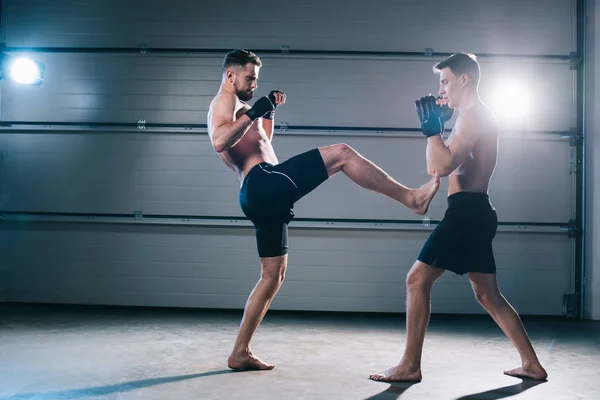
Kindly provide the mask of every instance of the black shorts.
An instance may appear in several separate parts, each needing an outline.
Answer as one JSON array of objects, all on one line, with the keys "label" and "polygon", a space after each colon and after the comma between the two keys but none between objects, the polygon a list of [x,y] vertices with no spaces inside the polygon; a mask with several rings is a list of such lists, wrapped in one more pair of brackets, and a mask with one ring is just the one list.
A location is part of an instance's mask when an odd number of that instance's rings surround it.
[{"label": "black shorts", "polygon": [[497,214],[486,193],[460,192],[447,197],[448,208],[443,219],[433,231],[418,256],[418,260],[426,264],[436,266],[462,275],[468,272],[495,273],[496,268],[492,245],[497,229]]},{"label": "black shorts", "polygon": [[317,148],[293,157],[280,164],[274,165],[264,162],[253,167],[244,179],[239,194],[239,200],[242,211],[253,223],[255,228],[258,251],[260,257],[273,257],[287,254],[288,249],[287,238],[287,226],[294,216],[293,207],[295,202],[313,190],[328,179],[328,174],[323,158]]}]

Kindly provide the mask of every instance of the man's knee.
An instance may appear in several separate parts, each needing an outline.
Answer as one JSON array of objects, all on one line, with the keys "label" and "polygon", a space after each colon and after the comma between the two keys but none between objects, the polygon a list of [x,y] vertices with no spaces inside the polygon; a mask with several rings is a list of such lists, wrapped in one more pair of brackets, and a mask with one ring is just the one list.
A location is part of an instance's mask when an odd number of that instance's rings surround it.
[{"label": "man's knee", "polygon": [[268,258],[262,259],[262,266],[261,279],[278,286],[282,284],[284,280],[287,267],[287,255],[278,257]]},{"label": "man's knee", "polygon": [[478,286],[473,286],[473,289],[476,300],[480,303],[483,308],[487,310],[499,307],[502,303],[502,299],[500,293],[495,290],[491,288],[484,287]]},{"label": "man's knee", "polygon": [[345,143],[340,143],[333,146],[336,146],[337,158],[341,160],[344,160],[349,158],[355,155],[356,151],[349,145]]},{"label": "man's knee", "polygon": [[476,299],[484,308],[487,308],[488,299],[486,291],[482,289],[473,287],[473,291]]},{"label": "man's knee", "polygon": [[475,298],[484,309],[489,311],[496,309],[502,305],[500,300],[498,296],[496,296],[492,293],[486,290],[479,290],[475,292]]},{"label": "man's knee", "polygon": [[338,172],[343,168],[344,164],[353,158],[357,153],[351,146],[345,143],[336,144],[321,148],[320,149],[322,155],[326,166],[330,175],[334,173]]},{"label": "man's knee", "polygon": [[476,300],[486,309],[493,308],[501,305],[503,299],[498,288],[495,276],[496,275],[479,273],[469,273],[469,278]]},{"label": "man's knee", "polygon": [[435,282],[441,275],[442,271],[437,268],[429,266],[417,260],[407,275],[406,281],[407,291],[429,291]]}]

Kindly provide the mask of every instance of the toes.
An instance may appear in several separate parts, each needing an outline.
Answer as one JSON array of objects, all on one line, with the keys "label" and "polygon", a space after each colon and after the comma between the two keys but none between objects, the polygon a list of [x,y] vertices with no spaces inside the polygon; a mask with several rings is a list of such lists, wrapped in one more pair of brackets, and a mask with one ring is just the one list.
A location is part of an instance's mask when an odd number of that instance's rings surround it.
[{"label": "toes", "polygon": [[375,381],[383,381],[385,377],[384,375],[378,374],[372,374],[369,378]]}]

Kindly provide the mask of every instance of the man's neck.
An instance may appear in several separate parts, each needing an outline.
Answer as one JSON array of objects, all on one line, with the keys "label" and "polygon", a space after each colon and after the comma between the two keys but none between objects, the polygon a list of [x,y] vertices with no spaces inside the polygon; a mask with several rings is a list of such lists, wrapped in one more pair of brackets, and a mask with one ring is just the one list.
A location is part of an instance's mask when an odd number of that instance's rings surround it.
[{"label": "man's neck", "polygon": [[221,84],[219,91],[222,92],[224,92],[232,94],[237,97],[238,97],[235,90],[232,85],[227,82],[228,81],[223,81]]},{"label": "man's neck", "polygon": [[470,109],[471,109],[480,103],[479,95],[475,92],[476,93],[471,93],[467,94],[461,103],[459,110],[460,112],[464,112]]}]

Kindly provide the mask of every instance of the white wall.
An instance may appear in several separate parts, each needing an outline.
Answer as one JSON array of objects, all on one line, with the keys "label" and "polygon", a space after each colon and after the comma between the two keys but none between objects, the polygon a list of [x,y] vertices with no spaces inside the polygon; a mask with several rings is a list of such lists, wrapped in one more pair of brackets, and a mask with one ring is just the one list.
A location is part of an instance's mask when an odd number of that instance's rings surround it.
[{"label": "white wall", "polygon": [[596,98],[600,90],[600,78],[597,73],[600,66],[600,30],[597,26],[600,22],[600,0],[588,0],[588,18],[587,31],[588,46],[586,94],[587,106],[586,110],[587,144],[587,241],[586,245],[587,255],[586,271],[587,275],[586,296],[586,317],[598,320],[600,316],[600,193],[600,140],[597,136],[600,130],[600,102]]},{"label": "white wall", "polygon": [[[246,227],[185,226],[31,222],[21,221],[0,224],[0,235],[4,234],[12,256],[0,251],[0,258],[10,262],[10,301],[169,306],[241,308],[259,275],[253,231]],[[150,215],[182,215],[238,218],[241,214],[236,203],[237,182],[209,147],[207,136],[182,133],[32,132],[0,134],[0,147],[8,150],[5,166],[10,197],[4,210],[15,212],[50,212],[92,214],[132,214],[134,210],[142,210],[147,221]],[[290,265],[285,284],[272,307],[281,309],[391,312],[404,310],[405,277],[427,236],[427,231],[367,229],[305,229],[295,220],[290,229]],[[554,135],[535,134],[535,138],[502,138],[500,162],[490,191],[501,222],[564,223],[569,217],[568,143]],[[561,315],[563,294],[570,291],[573,240],[557,228],[555,233],[499,232],[494,244],[502,291],[521,314]],[[324,145],[337,139],[349,143],[405,183],[414,186],[425,179],[424,146],[422,137],[353,137],[309,136],[276,133],[277,151],[282,160],[311,146]],[[295,210],[298,218],[416,220],[421,218],[382,196],[361,189],[340,174],[298,203]],[[466,278],[446,273],[434,290],[432,311],[448,313],[479,313],[484,312],[474,299]],[[446,179],[443,188],[433,201],[429,215],[434,221],[441,218],[445,210]],[[555,179],[550,183],[544,178],[550,175]]]},{"label": "white wall", "polygon": [[[260,274],[253,229],[247,226],[212,227],[204,226],[135,225],[75,223],[47,223],[31,224],[20,222],[0,226],[0,238],[5,228],[11,236],[14,270],[11,274],[11,301],[26,302],[220,308],[241,309]],[[272,309],[324,311],[404,312],[406,275],[427,235],[427,231],[367,230],[299,228],[298,222],[290,227],[290,263],[284,284],[273,303]],[[568,291],[567,268],[572,257],[571,240],[562,234],[499,232],[495,241],[496,259],[500,273],[498,279],[503,293],[520,313],[531,315],[559,315],[562,311],[562,293]],[[437,283],[432,296],[432,311],[436,313],[483,313],[482,307],[475,300],[466,277],[448,273]]]},{"label": "white wall", "polygon": [[[81,2],[34,0],[6,0],[4,16],[7,46],[134,47],[170,47],[278,49],[288,45],[292,54],[259,54],[265,63],[260,79],[260,95],[274,88],[286,91],[289,99],[276,118],[293,126],[402,127],[417,127],[414,98],[437,89],[431,67],[440,57],[331,56],[294,54],[295,50],[423,51],[431,46],[435,52],[467,51],[479,53],[568,55],[573,49],[574,0],[546,0],[541,14],[538,0],[379,1],[370,5],[361,0],[305,0],[264,0],[256,7],[244,2],[147,0],[162,9],[159,22],[154,11],[117,0],[88,0]],[[6,234],[0,261],[11,264],[9,301],[27,301],[241,308],[259,273],[252,230],[238,226],[214,226],[93,224],[86,220],[75,223],[1,223],[0,236]],[[237,218],[241,215],[237,200],[238,182],[212,149],[205,132],[88,130],[0,128],[0,148],[7,149],[7,211],[96,214],[154,214]],[[495,246],[501,287],[511,302],[521,313],[561,315],[563,295],[572,291],[573,241],[554,224],[568,222],[573,210],[573,176],[569,174],[569,142],[547,131],[566,131],[575,123],[574,74],[566,60],[496,58],[482,57],[482,97],[487,98],[508,77],[522,81],[540,98],[552,99],[510,127],[504,120],[499,163],[490,191],[501,222],[550,223],[553,227],[534,233],[517,226],[498,234]],[[1,113],[2,120],[123,123],[205,123],[209,101],[219,85],[221,54],[161,54],[149,53],[35,53],[46,66],[46,80],[41,87],[23,87],[4,83]],[[404,311],[405,275],[426,238],[426,231],[367,229],[306,229],[293,222],[290,234],[290,267],[285,285],[272,306],[287,309],[358,311]],[[277,132],[273,143],[281,160],[315,146],[346,141],[406,185],[415,186],[425,181],[424,140],[418,132],[396,134],[329,130]],[[340,174],[295,207],[298,218],[391,219],[420,221],[420,217],[378,195],[364,191]],[[465,279],[446,274],[434,291],[433,309],[437,312],[482,312]],[[428,215],[435,220],[444,215],[444,185]],[[542,132],[528,134],[514,131],[528,128]]]}]

